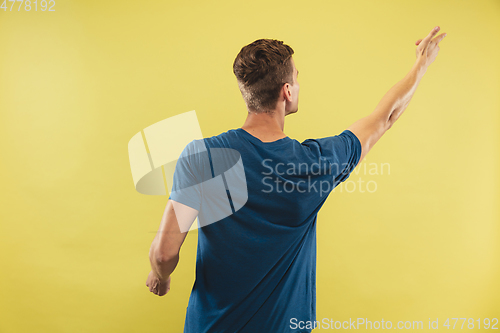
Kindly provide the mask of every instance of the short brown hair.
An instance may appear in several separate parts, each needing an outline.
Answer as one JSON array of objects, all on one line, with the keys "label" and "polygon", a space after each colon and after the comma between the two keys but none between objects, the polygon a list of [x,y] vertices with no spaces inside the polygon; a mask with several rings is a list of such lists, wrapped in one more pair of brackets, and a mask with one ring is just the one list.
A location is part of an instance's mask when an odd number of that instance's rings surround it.
[{"label": "short brown hair", "polygon": [[270,39],[259,39],[243,47],[237,56],[233,64],[233,71],[237,79],[240,90],[249,110],[256,113],[271,112],[276,106],[281,89],[285,83],[293,84],[293,67],[291,62],[291,58],[294,52],[292,48],[281,41]]}]

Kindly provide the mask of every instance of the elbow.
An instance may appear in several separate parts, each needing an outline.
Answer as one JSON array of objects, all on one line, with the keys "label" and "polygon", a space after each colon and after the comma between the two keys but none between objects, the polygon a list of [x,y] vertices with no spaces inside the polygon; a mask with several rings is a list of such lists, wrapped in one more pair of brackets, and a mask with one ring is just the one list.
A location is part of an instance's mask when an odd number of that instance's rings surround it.
[{"label": "elbow", "polygon": [[386,124],[384,132],[390,129],[394,123],[394,122],[389,119]]},{"label": "elbow", "polygon": [[394,109],[391,113],[389,117],[387,119],[384,125],[384,131],[385,131],[391,128],[395,121],[397,117],[396,114],[396,109]]},{"label": "elbow", "polygon": [[391,128],[396,119],[394,113],[391,113],[391,115],[389,117],[381,119],[378,121],[376,130],[377,132],[377,137],[380,138],[387,130]]},{"label": "elbow", "polygon": [[384,131],[386,131],[390,129],[399,117],[400,113],[396,111],[399,111],[395,109],[391,114],[387,120],[386,119]]},{"label": "elbow", "polygon": [[179,252],[180,251],[172,250],[167,250],[155,249],[150,255],[150,260],[154,260],[156,263],[161,264],[168,262],[170,262],[176,258],[178,258]]}]

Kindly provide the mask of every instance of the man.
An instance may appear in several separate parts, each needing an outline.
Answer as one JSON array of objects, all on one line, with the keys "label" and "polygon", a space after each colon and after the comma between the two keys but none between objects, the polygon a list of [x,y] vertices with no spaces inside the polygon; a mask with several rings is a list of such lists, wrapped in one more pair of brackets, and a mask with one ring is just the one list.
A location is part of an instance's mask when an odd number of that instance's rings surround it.
[{"label": "man", "polygon": [[[423,39],[416,41],[416,61],[408,74],[388,91],[372,113],[354,123],[338,135],[319,139],[310,139],[301,143],[286,136],[284,129],[285,116],[298,111],[298,72],[292,57],[294,50],[277,40],[260,39],[242,48],[232,67],[248,110],[248,116],[242,127],[213,137],[191,142],[185,149],[176,166],[173,188],[158,232],[150,250],[151,271],[146,283],[150,291],[162,297],[170,290],[170,276],[179,261],[179,251],[190,225],[197,215],[200,223],[195,281],[187,309],[184,332],[310,332],[313,327],[298,324],[316,321],[316,290],[315,286],[316,258],[316,229],[317,213],[333,188],[347,179],[352,171],[382,136],[404,112],[428,67],[436,58],[439,48],[438,44],[446,34],[435,37],[440,28],[436,27]],[[244,191],[233,186],[228,172],[241,158],[244,174],[232,178],[244,181]],[[216,157],[217,151],[232,151],[238,153],[230,158],[225,152]],[[213,185],[216,179],[222,179],[219,192]],[[229,201],[231,208],[223,206]]]}]

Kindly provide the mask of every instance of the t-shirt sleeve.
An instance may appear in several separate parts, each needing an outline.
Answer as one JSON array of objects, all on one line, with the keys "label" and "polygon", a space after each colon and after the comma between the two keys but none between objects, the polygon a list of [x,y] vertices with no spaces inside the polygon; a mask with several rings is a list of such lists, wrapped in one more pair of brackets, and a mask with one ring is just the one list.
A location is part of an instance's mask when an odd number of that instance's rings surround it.
[{"label": "t-shirt sleeve", "polygon": [[301,144],[308,146],[319,154],[323,158],[324,158],[330,162],[332,175],[335,177],[335,182],[344,182],[358,163],[361,155],[362,148],[359,139],[349,130],[344,130],[341,134],[334,136],[317,139],[308,139]]},{"label": "t-shirt sleeve", "polygon": [[169,198],[170,199],[181,203],[199,211],[200,210],[202,193],[201,192],[202,175],[200,173],[204,166],[199,165],[206,153],[202,147],[205,145],[196,140],[192,140],[184,149],[176,163],[173,179],[172,189]]}]

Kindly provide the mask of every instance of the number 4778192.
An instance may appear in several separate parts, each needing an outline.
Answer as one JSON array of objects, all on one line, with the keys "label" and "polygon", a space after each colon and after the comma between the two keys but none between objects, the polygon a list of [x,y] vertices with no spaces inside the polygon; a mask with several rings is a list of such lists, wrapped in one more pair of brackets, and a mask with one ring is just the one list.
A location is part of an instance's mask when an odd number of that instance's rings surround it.
[{"label": "number 4778192", "polygon": [[23,4],[24,2],[24,11],[31,11],[33,7],[35,11],[39,11],[38,10],[39,7],[41,11],[55,11],[55,0],[41,0],[38,4],[38,0],[33,1],[29,0],[4,0],[1,5],[0,8],[7,12],[8,7],[7,6],[7,2],[11,2],[12,3],[9,10],[11,12],[14,7],[15,2],[19,2],[18,10],[16,11],[20,11]]}]

